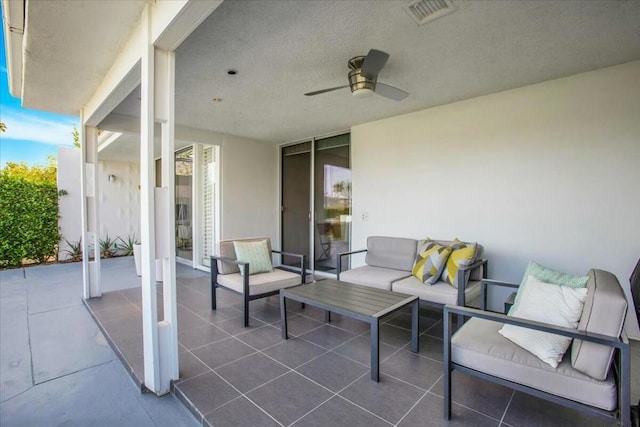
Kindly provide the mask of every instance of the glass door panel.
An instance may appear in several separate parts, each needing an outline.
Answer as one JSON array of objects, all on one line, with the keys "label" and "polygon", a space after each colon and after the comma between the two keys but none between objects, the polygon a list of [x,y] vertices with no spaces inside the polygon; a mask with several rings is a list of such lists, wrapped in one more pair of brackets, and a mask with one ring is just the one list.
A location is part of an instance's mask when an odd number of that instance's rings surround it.
[{"label": "glass door panel", "polygon": [[203,148],[201,159],[201,198],[202,202],[201,215],[201,232],[198,233],[201,240],[200,244],[202,256],[201,257],[201,264],[210,268],[210,256],[214,255],[217,236],[216,230],[218,206],[217,207],[218,181],[218,159],[218,147],[210,146]]},{"label": "glass door panel", "polygon": [[350,157],[350,134],[315,140],[314,163],[314,269],[335,274],[337,270],[337,254],[349,250],[351,219],[351,180]]},{"label": "glass door panel", "polygon": [[175,189],[176,233],[176,256],[188,260],[193,260],[193,244],[192,239],[193,231],[192,227],[193,199],[193,167],[194,151],[192,146],[188,148],[180,151],[175,154]]},{"label": "glass door panel", "polygon": [[[307,255],[307,269],[309,264],[310,242],[309,224],[310,220],[310,186],[311,150],[311,143],[307,142],[282,148],[282,207],[281,212],[282,234],[282,251]],[[282,264],[299,267],[299,260],[292,257],[283,257]]]}]

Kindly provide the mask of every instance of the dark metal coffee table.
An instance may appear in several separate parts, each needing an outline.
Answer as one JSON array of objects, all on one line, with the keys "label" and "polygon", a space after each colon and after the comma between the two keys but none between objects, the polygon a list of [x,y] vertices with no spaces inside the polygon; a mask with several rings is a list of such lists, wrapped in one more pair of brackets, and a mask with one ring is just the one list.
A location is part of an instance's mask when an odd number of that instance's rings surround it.
[{"label": "dark metal coffee table", "polygon": [[334,312],[345,316],[366,322],[370,324],[371,359],[371,379],[379,382],[379,333],[380,319],[407,305],[412,305],[412,339],[411,344],[413,352],[418,352],[418,325],[419,299],[414,296],[339,281],[330,279],[315,282],[280,290],[280,305],[282,325],[282,337],[288,340],[286,306],[286,299],[290,299],[326,310],[325,320],[330,322],[330,312]]}]

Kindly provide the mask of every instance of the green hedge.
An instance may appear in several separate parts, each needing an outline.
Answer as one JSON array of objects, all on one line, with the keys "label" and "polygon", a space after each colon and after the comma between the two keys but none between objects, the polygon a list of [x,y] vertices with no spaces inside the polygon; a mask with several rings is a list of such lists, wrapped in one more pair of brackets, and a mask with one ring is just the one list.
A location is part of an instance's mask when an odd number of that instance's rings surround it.
[{"label": "green hedge", "polygon": [[56,255],[60,236],[58,228],[58,192],[55,184],[43,182],[32,182],[20,177],[10,176],[6,174],[0,174],[0,266],[16,266],[21,264],[24,258],[38,262],[45,262],[48,257]]}]

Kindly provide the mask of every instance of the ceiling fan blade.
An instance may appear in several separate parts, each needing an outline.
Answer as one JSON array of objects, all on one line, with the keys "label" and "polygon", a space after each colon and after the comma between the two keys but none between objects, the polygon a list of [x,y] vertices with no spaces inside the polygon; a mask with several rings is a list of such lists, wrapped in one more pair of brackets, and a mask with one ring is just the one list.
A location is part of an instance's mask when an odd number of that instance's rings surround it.
[{"label": "ceiling fan blade", "polygon": [[395,101],[400,101],[406,98],[410,94],[402,90],[393,86],[388,85],[383,83],[377,82],[376,85],[375,93]]},{"label": "ceiling fan blade", "polygon": [[303,94],[306,96],[312,96],[320,94],[337,90],[349,87],[349,85],[344,85],[342,86],[341,86],[325,89],[307,93]]},{"label": "ceiling fan blade", "polygon": [[389,58],[389,54],[379,50],[371,49],[364,60],[363,64],[361,68],[361,75],[369,79],[375,79],[386,63]]}]

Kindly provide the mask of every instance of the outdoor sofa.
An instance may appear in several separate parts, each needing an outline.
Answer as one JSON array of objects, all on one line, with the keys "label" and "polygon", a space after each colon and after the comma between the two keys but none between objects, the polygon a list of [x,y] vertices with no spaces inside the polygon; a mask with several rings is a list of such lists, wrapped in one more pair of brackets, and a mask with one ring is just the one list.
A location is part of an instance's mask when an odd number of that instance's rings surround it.
[{"label": "outdoor sofa", "polygon": [[[367,249],[357,250],[338,254],[338,280],[402,293],[416,296],[420,298],[421,303],[441,307],[447,304],[463,306],[479,297],[481,293],[481,279],[486,276],[487,260],[483,259],[484,249],[481,244],[476,244],[475,260],[470,264],[459,268],[457,272],[457,288],[441,279],[431,285],[426,285],[411,273],[419,250],[426,241],[407,238],[379,236],[370,236],[367,240]],[[365,265],[342,271],[343,258],[358,253],[366,253]],[[449,246],[463,242],[444,240],[432,241],[443,246]]]}]

